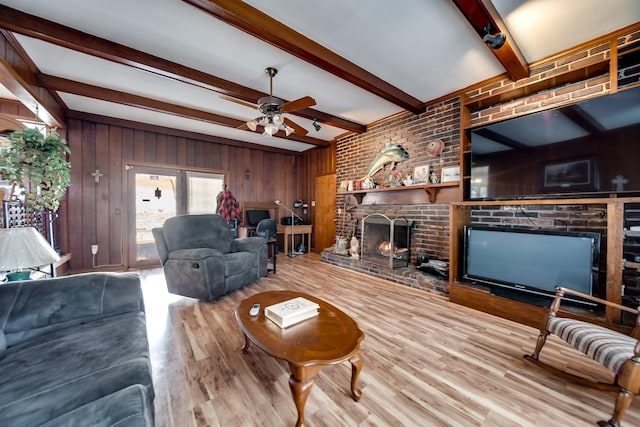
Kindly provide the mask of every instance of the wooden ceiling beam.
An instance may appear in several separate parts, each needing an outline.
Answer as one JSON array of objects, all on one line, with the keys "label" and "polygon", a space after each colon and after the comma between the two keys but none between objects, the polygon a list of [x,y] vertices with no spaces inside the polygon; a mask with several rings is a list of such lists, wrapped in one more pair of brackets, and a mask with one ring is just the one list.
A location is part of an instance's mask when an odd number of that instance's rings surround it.
[{"label": "wooden ceiling beam", "polygon": [[[51,90],[63,92],[119,104],[173,115],[185,118],[193,119],[223,126],[237,128],[243,125],[244,121],[208,112],[127,93],[49,75],[37,75],[37,82],[41,87]],[[292,134],[284,137],[279,134],[275,137],[280,137],[317,146],[329,146],[330,142],[314,138]]]},{"label": "wooden ceiling beam", "polygon": [[183,0],[224,22],[322,69],[411,112],[418,114],[424,112],[424,106],[422,102],[346,59],[283,24],[257,9],[243,2],[235,0]]},{"label": "wooden ceiling beam", "polygon": [[[267,94],[171,61],[166,60],[126,46],[73,29],[42,18],[0,5],[0,28],[44,41],[89,55],[156,74],[185,83],[200,86],[214,91],[223,94],[250,102],[254,102]],[[300,114],[301,118],[311,116],[326,124],[337,127],[351,132],[362,133],[366,131],[366,126],[308,108],[305,115]],[[295,112],[290,114],[299,115]]]},{"label": "wooden ceiling beam", "polygon": [[489,0],[452,0],[481,38],[485,35],[485,26],[490,25],[492,34],[499,33],[503,33],[507,35],[504,45],[497,49],[494,49],[487,45],[487,49],[489,49],[502,65],[511,79],[516,81],[530,76],[529,66],[522,53],[507,29],[502,19]]},{"label": "wooden ceiling beam", "polygon": [[[31,70],[29,66],[20,55],[17,51],[10,55],[6,55],[6,58],[0,57],[0,82],[10,92],[26,107],[34,113],[33,120],[41,120],[50,127],[61,127],[64,122],[64,115],[61,107],[51,100],[47,93],[42,93],[37,86],[35,74]],[[0,39],[5,42],[6,49],[14,49],[10,40],[11,36],[2,32]]]}]

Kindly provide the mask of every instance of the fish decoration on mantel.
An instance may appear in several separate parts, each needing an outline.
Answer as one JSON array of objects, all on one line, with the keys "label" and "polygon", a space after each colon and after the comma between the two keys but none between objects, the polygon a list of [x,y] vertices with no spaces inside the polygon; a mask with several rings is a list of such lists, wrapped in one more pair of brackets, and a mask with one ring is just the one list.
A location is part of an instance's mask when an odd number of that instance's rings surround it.
[{"label": "fish decoration on mantel", "polygon": [[372,162],[368,168],[366,175],[362,178],[362,182],[371,181],[373,176],[382,169],[384,169],[387,164],[391,164],[390,170],[394,169],[397,163],[407,160],[409,157],[408,153],[400,146],[396,144],[390,143],[384,147]]}]

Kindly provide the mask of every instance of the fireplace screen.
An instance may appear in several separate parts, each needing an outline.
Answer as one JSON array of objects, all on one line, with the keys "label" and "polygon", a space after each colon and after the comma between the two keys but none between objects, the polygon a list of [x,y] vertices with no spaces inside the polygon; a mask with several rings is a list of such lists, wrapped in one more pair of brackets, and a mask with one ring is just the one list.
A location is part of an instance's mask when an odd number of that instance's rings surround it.
[{"label": "fireplace screen", "polygon": [[375,213],[367,216],[362,219],[361,237],[361,259],[395,268],[407,267],[409,262],[410,256],[409,248],[410,244],[410,229],[413,222],[403,217],[392,219],[383,214]]}]

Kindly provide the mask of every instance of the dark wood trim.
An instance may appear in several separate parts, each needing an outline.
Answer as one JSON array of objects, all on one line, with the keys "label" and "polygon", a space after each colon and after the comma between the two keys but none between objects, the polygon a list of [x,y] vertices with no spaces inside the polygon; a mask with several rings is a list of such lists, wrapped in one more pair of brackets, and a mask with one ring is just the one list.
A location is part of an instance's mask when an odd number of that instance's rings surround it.
[{"label": "dark wood trim", "polygon": [[13,44],[17,42],[12,34],[0,30],[0,43],[5,43],[6,50],[13,50],[12,55],[6,55],[6,58],[0,57],[0,82],[24,104],[28,108],[35,113],[37,109],[41,119],[50,127],[61,127],[64,122],[64,116],[62,108],[46,99],[46,94],[39,93],[36,83],[36,77],[30,68],[34,67],[33,63],[23,58],[24,52],[20,49],[16,49]]},{"label": "dark wood trim", "polygon": [[[88,84],[48,75],[37,75],[38,85],[51,90],[64,92],[120,104],[169,114],[186,118],[191,118],[219,125],[236,128],[244,125],[244,121],[188,107],[173,104],[153,99]],[[311,137],[296,135],[295,133],[288,136],[275,136],[282,138],[319,146],[328,146],[330,142]]]},{"label": "dark wood trim", "polygon": [[[76,30],[42,18],[24,13],[0,4],[0,28],[1,28],[41,40],[86,54],[174,79],[184,83],[193,84],[197,82],[213,87],[219,93],[252,102],[268,94],[255,90],[195,69],[178,64],[117,43]],[[321,122],[353,132],[362,133],[367,129],[360,124],[318,111],[308,109],[302,117],[318,118]],[[291,114],[299,115],[297,111]]]},{"label": "dark wood trim", "polygon": [[192,139],[231,146],[251,149],[274,153],[290,155],[301,156],[303,152],[299,152],[272,147],[265,146],[257,144],[242,142],[226,138],[208,135],[194,132],[184,131],[176,129],[126,120],[122,119],[99,115],[72,110],[66,112],[67,119],[74,119],[106,124],[138,130],[165,134],[180,138]]},{"label": "dark wood trim", "polygon": [[572,69],[549,78],[526,85],[494,94],[489,96],[474,98],[465,105],[473,111],[486,108],[498,104],[511,101],[537,93],[542,91],[602,75],[608,73],[610,65],[608,60],[596,62],[577,69]]},{"label": "dark wood trim", "polygon": [[214,124],[231,127],[238,127],[244,124],[244,121],[198,110],[132,94],[62,78],[50,75],[41,74],[37,76],[37,81],[40,86],[51,90],[63,92],[124,105],[158,112],[167,113],[181,117],[188,118],[195,118],[199,120]]},{"label": "dark wood trim", "polygon": [[[506,33],[506,27],[497,12],[490,3],[482,0],[452,0],[481,38],[485,35],[484,29],[487,25],[491,25],[492,33]],[[494,49],[488,46],[487,47],[503,66],[512,80],[516,81],[528,77],[530,72],[529,67],[523,55],[511,36],[507,33],[507,39],[504,45],[498,49]]]},{"label": "dark wood trim", "polygon": [[322,69],[332,74],[416,114],[422,113],[422,102],[344,58],[283,24],[257,9],[245,3],[234,0],[183,0],[224,22]]},{"label": "dark wood trim", "polygon": [[[605,42],[613,43],[617,43],[617,38],[631,33],[640,30],[640,23],[630,25],[626,27],[571,48],[534,62],[529,65],[531,70],[558,59],[589,48]],[[456,96],[461,96],[482,88],[505,79],[507,75],[505,73],[468,86],[459,90],[444,95],[438,98],[425,102],[424,106],[425,108]],[[632,47],[630,50],[626,47],[620,50],[619,54],[623,54],[634,50]],[[469,105],[468,101],[465,105]]]}]

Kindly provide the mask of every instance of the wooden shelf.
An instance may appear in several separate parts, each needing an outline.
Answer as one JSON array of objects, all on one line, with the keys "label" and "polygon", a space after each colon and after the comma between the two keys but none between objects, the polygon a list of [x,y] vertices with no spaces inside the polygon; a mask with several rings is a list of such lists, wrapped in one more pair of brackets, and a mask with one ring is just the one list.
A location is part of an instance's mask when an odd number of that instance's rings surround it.
[{"label": "wooden shelf", "polygon": [[423,190],[428,194],[430,203],[434,203],[437,195],[441,188],[455,187],[459,186],[459,180],[450,182],[434,184],[424,184],[408,186],[404,186],[384,188],[380,188],[361,190],[349,192],[338,192],[337,195],[350,195],[356,198],[358,204],[361,204],[365,196],[370,193],[392,192],[401,191]]},{"label": "wooden shelf", "polygon": [[631,268],[640,269],[640,263],[626,260],[624,260],[624,267],[627,268]]},{"label": "wooden shelf", "polygon": [[[462,262],[464,226],[472,223],[472,206],[526,205],[605,205],[607,222],[606,245],[606,265],[604,285],[605,299],[618,304],[622,304],[622,292],[623,270],[622,265],[627,268],[640,268],[640,263],[628,261],[621,263],[624,258],[623,239],[623,231],[629,234],[630,230],[624,230],[624,205],[640,203],[640,197],[604,197],[596,198],[518,200],[478,201],[451,202],[450,207],[450,234],[449,238],[450,248],[449,256],[450,260],[450,301],[471,307],[532,326],[542,320],[542,313],[535,306],[522,302],[513,302],[501,297],[491,295],[487,292],[482,293],[462,281]],[[620,310],[613,307],[606,307],[602,321],[609,326],[624,329]],[[575,312],[575,318],[592,320],[590,315]]]},{"label": "wooden shelf", "polygon": [[466,201],[451,203],[460,206],[486,206],[509,205],[571,205],[582,204],[586,205],[603,204],[607,204],[612,202],[619,203],[637,203],[639,199],[636,197],[608,197],[604,196],[600,198],[577,198],[555,199],[524,199],[516,200],[512,199],[506,200],[488,200]]}]

